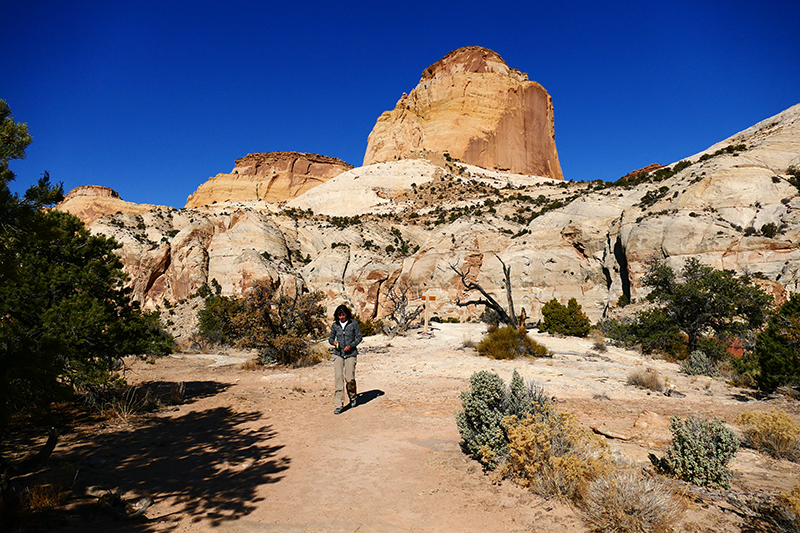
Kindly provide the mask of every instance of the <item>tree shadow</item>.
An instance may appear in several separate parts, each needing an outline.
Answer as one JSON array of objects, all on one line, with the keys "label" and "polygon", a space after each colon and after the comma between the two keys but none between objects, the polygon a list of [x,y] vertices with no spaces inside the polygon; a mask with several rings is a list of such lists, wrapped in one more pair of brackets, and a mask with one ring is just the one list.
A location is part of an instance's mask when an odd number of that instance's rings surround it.
[{"label": "tree shadow", "polygon": [[[289,467],[290,458],[278,455],[283,446],[272,443],[277,435],[270,425],[260,423],[263,414],[258,411],[238,412],[227,406],[175,416],[167,414],[138,419],[134,424],[83,439],[66,452],[54,454],[50,462],[71,463],[77,468],[74,493],[84,493],[90,487],[151,496],[156,503],[169,499],[174,509],[168,516],[129,522],[116,522],[98,506],[96,497],[82,499],[58,516],[50,516],[47,521],[60,523],[81,521],[84,529],[141,532],[170,530],[178,526],[166,524],[164,520],[175,520],[178,515],[191,517],[192,522],[209,521],[212,525],[252,513],[261,498],[256,494],[260,485],[281,481],[283,472]],[[214,394],[211,382],[186,388],[200,394]]]}]

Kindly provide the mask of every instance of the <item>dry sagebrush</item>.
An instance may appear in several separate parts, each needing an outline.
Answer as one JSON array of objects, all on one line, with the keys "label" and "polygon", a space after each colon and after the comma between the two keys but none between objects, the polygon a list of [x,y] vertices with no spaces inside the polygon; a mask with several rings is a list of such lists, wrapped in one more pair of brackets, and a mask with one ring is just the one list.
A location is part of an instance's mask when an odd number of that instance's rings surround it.
[{"label": "dry sagebrush", "polygon": [[663,379],[657,370],[649,367],[643,369],[641,368],[634,369],[628,376],[627,383],[635,386],[657,392],[661,392],[665,389],[665,384]]},{"label": "dry sagebrush", "polygon": [[611,471],[612,465],[610,449],[603,439],[580,424],[572,414],[549,408],[521,419],[515,416],[507,417],[502,422],[508,436],[508,456],[500,470],[500,475],[543,496],[554,496],[579,502],[583,490],[589,482]]},{"label": "dry sagebrush", "polygon": [[768,454],[773,457],[786,459],[796,462],[800,461],[800,425],[785,411],[773,408],[768,411],[762,411],[746,412],[739,415],[736,423],[741,426],[743,430],[745,445]]},{"label": "dry sagebrush", "polygon": [[614,533],[645,532],[659,533],[672,531],[672,526],[679,518],[685,506],[669,487],[657,479],[649,478],[630,472],[624,472],[604,476],[591,483],[586,491],[580,508],[583,520],[592,531]]}]

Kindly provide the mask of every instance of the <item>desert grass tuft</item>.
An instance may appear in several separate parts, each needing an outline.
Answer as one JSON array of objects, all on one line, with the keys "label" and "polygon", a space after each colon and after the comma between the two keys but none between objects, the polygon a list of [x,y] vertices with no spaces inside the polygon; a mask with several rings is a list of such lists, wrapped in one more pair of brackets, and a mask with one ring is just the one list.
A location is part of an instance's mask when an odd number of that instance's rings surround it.
[{"label": "desert grass tuft", "polygon": [[668,486],[658,479],[650,478],[631,472],[617,472],[602,477],[591,483],[585,492],[580,507],[582,518],[591,531],[615,533],[659,533],[672,531],[672,527],[679,518],[684,509],[683,503]]},{"label": "desert grass tuft", "polygon": [[607,348],[605,336],[601,330],[597,329],[592,329],[589,334],[589,338],[593,341],[592,347],[596,352],[602,353],[606,352]]},{"label": "desert grass tuft", "polygon": [[628,376],[627,383],[631,385],[657,392],[661,392],[665,389],[665,384],[663,379],[657,370],[649,367],[643,369],[641,368],[634,369]]}]

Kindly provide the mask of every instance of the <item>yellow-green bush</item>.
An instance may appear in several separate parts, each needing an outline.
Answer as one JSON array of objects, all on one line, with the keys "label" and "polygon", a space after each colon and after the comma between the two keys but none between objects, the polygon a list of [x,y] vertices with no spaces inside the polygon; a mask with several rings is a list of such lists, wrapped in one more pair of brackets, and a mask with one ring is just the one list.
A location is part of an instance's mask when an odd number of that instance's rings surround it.
[{"label": "yellow-green bush", "polygon": [[762,411],[746,412],[739,415],[737,422],[743,429],[746,445],[775,457],[788,459],[795,462],[800,461],[800,425],[785,411],[772,408],[768,411]]},{"label": "yellow-green bush", "polygon": [[786,510],[793,515],[794,519],[798,526],[800,526],[800,484],[796,484],[790,492],[781,494],[779,500]]},{"label": "yellow-green bush", "polygon": [[580,508],[583,519],[591,531],[607,533],[654,533],[669,532],[685,507],[669,487],[657,479],[644,477],[630,472],[622,472],[601,477],[591,483],[585,493]]},{"label": "yellow-green bush", "polygon": [[612,465],[610,449],[603,439],[580,424],[572,413],[560,413],[548,407],[520,420],[515,416],[505,417],[502,423],[508,436],[508,457],[499,472],[502,476],[511,479],[518,484],[544,496],[554,496],[578,502],[586,486],[595,479],[610,472]]},{"label": "yellow-green bush", "polygon": [[477,345],[477,351],[482,355],[488,356],[493,359],[514,359],[518,357],[545,357],[552,356],[548,349],[529,337],[529,336],[518,329],[510,326],[506,326],[499,328],[496,326],[489,326],[487,336]]}]

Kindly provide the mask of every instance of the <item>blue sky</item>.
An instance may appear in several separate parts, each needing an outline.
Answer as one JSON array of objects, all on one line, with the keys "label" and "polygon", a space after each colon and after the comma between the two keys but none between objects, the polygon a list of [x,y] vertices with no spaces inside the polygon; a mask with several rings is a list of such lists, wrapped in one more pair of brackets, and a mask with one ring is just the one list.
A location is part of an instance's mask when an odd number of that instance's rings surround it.
[{"label": "blue sky", "polygon": [[34,141],[25,160],[11,162],[17,177],[11,189],[21,193],[45,171],[68,190],[87,183],[112,187],[127,201],[182,207],[190,194],[211,176],[232,170],[236,159],[252,152],[291,150],[334,156],[360,166],[369,134],[378,116],[418,83],[423,69],[460,46],[480,45],[498,52],[511,67],[526,72],[548,90],[554,102],[556,143],[566,180],[611,180],[651,163],[669,164],[698,151],[800,102],[800,3],[795,0],[630,2],[566,1],[355,2],[151,1],[86,1],[0,0],[2,10],[0,97],[8,102],[17,121],[27,122]]}]

